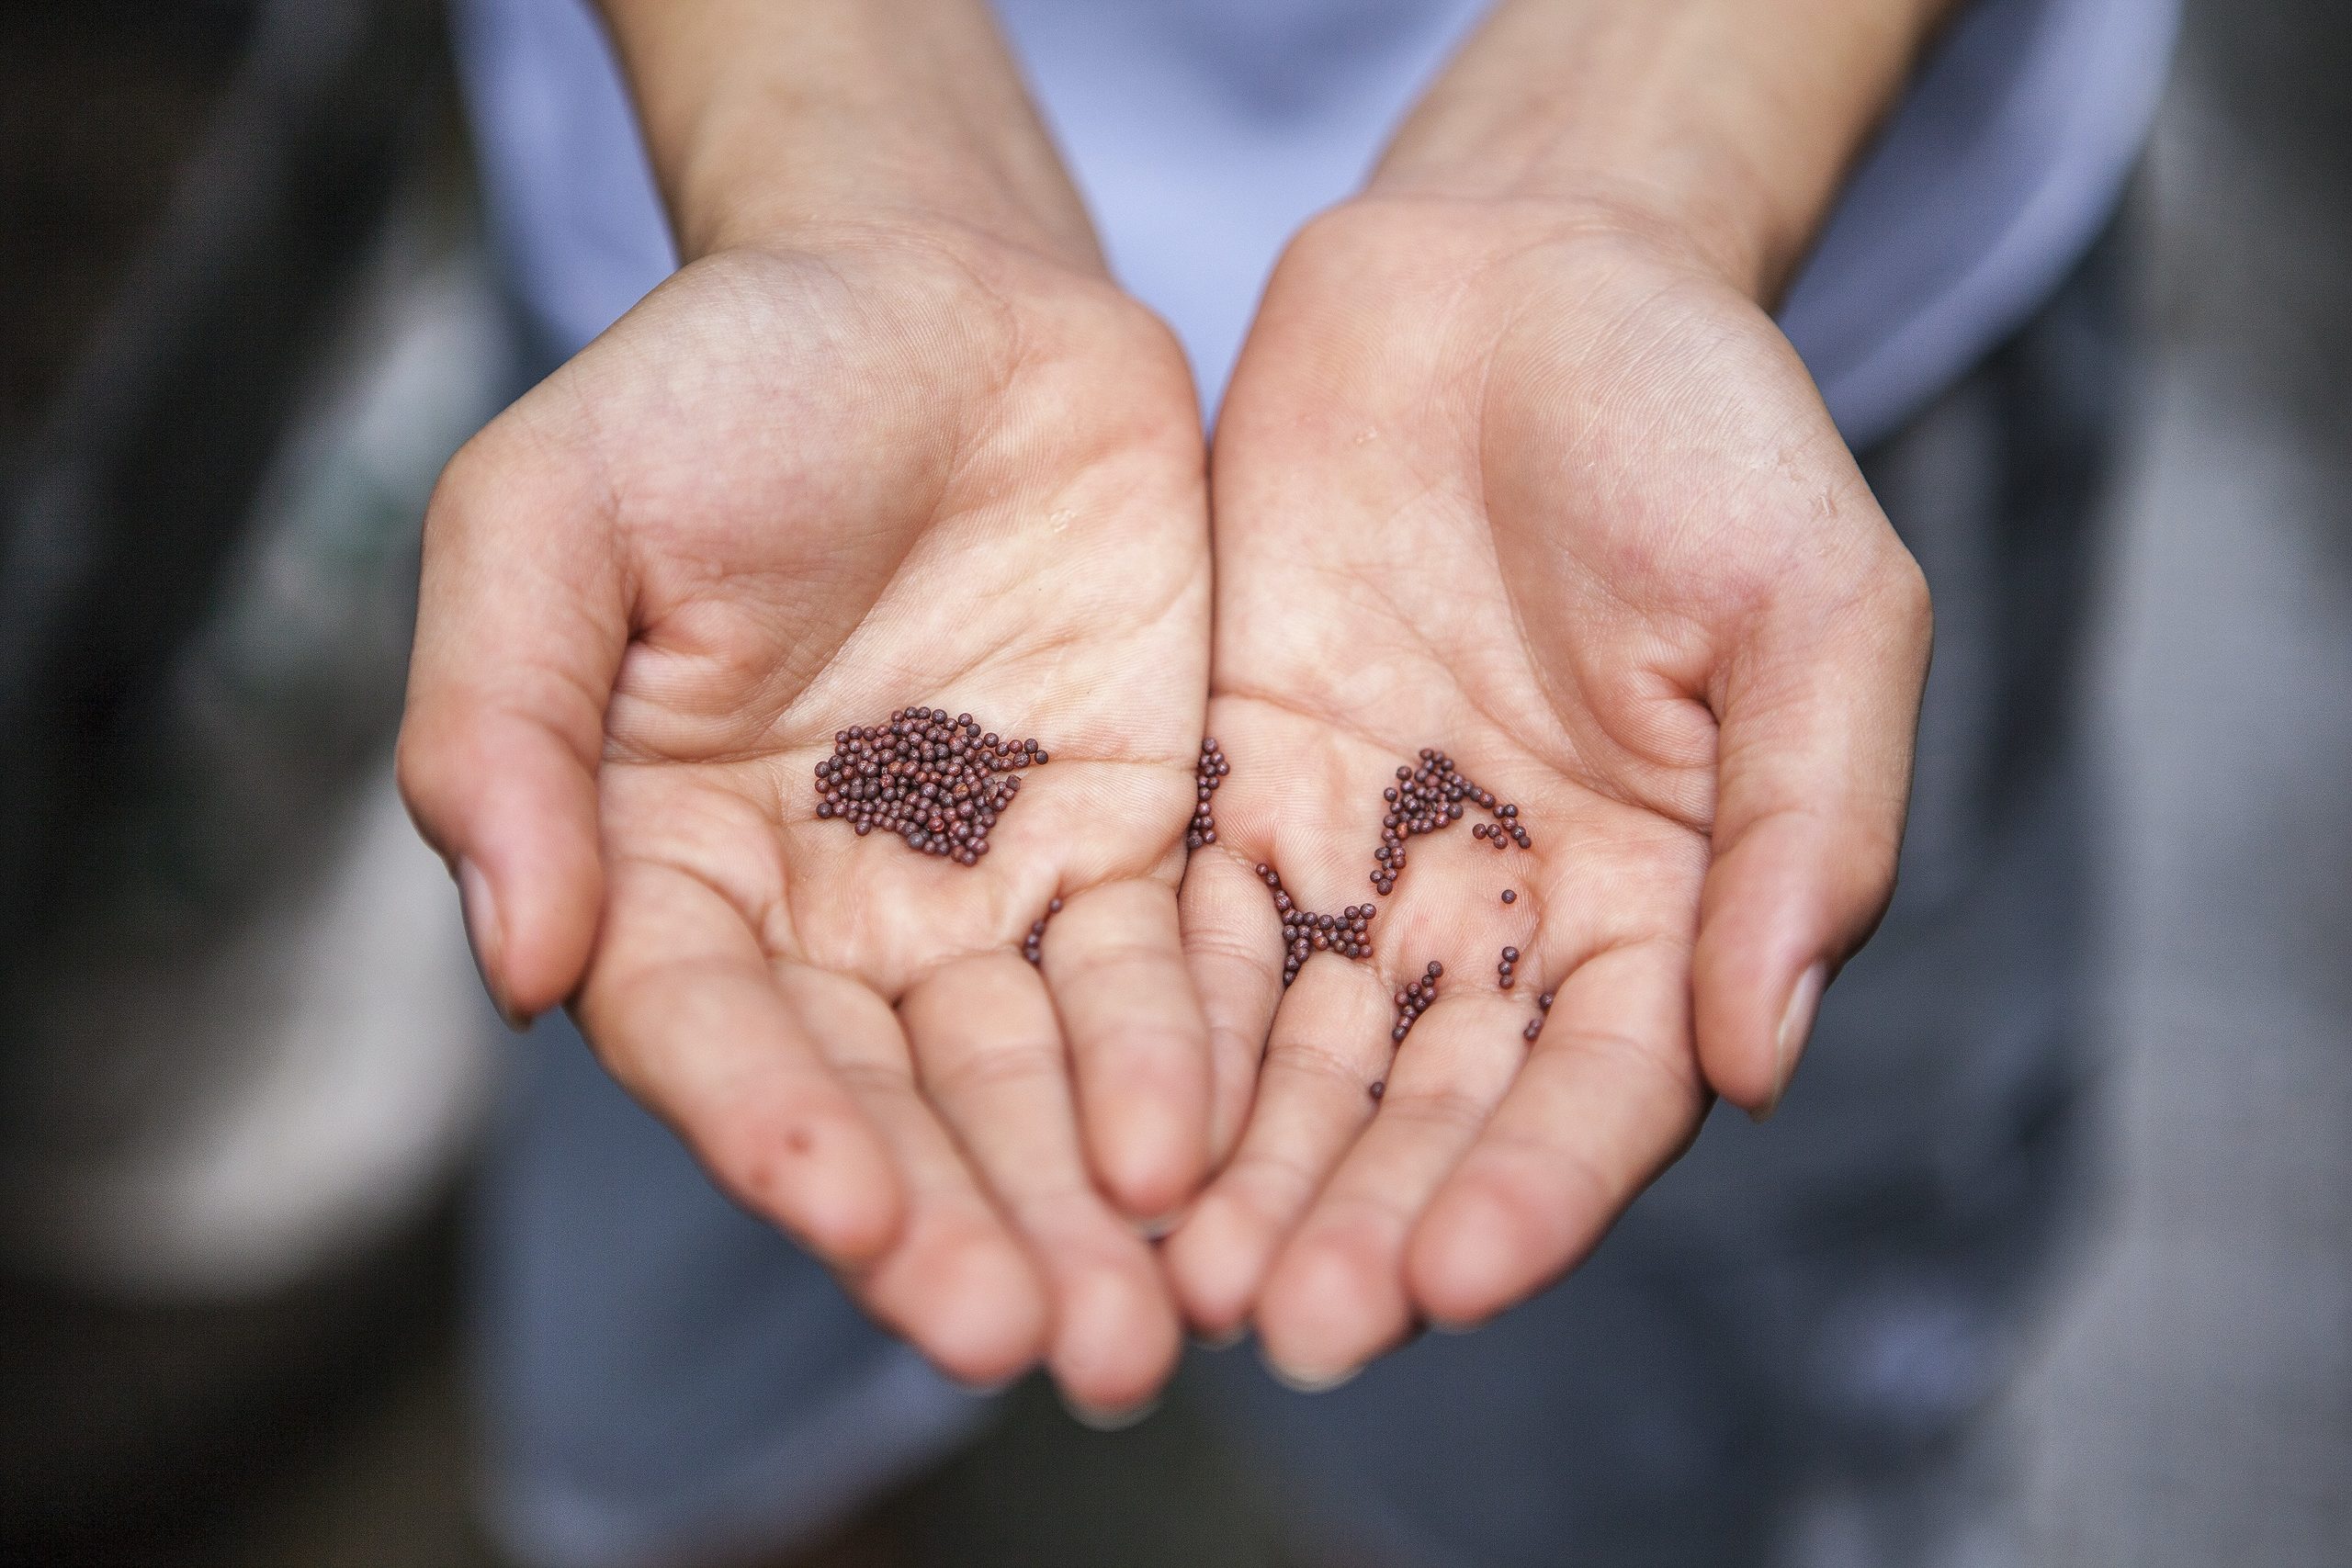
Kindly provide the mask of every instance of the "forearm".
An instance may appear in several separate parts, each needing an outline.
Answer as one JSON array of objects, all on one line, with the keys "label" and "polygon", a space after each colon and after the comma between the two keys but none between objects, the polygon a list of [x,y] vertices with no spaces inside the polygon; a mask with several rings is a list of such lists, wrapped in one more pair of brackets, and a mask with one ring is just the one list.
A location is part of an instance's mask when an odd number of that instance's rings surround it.
[{"label": "forearm", "polygon": [[1546,198],[1668,231],[1760,299],[1775,298],[1803,256],[1855,156],[1899,93],[1920,51],[1958,0],[1502,0],[1399,130],[1373,181],[1376,192]]},{"label": "forearm", "polygon": [[943,219],[1095,266],[1101,263],[1085,213],[982,0],[600,0],[640,113],[653,166],[687,259],[729,243],[770,241],[833,225]]}]

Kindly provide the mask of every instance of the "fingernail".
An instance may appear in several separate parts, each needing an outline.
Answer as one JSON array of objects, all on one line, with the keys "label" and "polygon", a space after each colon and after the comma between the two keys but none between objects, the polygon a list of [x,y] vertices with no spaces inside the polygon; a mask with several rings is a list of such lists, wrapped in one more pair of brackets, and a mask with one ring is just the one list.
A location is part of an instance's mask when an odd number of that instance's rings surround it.
[{"label": "fingernail", "polygon": [[1330,1392],[1352,1381],[1363,1370],[1361,1362],[1335,1371],[1308,1372],[1285,1366],[1269,1353],[1261,1353],[1261,1359],[1269,1373],[1278,1383],[1293,1392],[1304,1394],[1317,1394]]},{"label": "fingernail", "polygon": [[1785,1093],[1798,1060],[1812,1031],[1826,978],[1826,964],[1817,961],[1798,977],[1786,1002],[1775,1037],[1776,1056],[1772,1093],[1767,1102],[1753,1116],[1759,1123],[1772,1115]]},{"label": "fingernail", "polygon": [[492,886],[486,876],[469,860],[459,859],[455,874],[460,892],[462,915],[478,973],[499,1014],[510,1029],[519,1033],[529,1027],[531,1019],[515,1011],[505,998],[493,977],[503,951],[503,934]]},{"label": "fingernail", "polygon": [[992,1398],[1006,1393],[1021,1382],[1026,1371],[987,1382],[969,1381],[943,1373],[951,1383],[962,1393],[979,1398]]},{"label": "fingernail", "polygon": [[1115,1432],[1136,1425],[1157,1411],[1161,1401],[1155,1395],[1127,1407],[1104,1407],[1092,1405],[1075,1397],[1057,1384],[1057,1391],[1065,1408],[1074,1420],[1093,1430],[1101,1432]]}]

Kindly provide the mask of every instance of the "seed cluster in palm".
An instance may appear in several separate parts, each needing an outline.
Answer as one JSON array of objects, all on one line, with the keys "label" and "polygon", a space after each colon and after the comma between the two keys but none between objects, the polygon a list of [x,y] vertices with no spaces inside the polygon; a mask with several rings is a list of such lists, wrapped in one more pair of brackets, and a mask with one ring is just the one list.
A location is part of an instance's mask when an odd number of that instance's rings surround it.
[{"label": "seed cluster in palm", "polygon": [[[1408,863],[1407,840],[1450,828],[1475,807],[1492,815],[1493,821],[1474,824],[1472,835],[1499,852],[1512,845],[1530,850],[1533,844],[1515,803],[1504,802],[1462,772],[1451,756],[1435,748],[1423,748],[1416,764],[1398,765],[1394,784],[1383,789],[1385,810],[1371,879],[1378,896],[1391,895]],[[1316,913],[1298,905],[1270,863],[1260,863],[1253,869],[1270,890],[1283,924],[1284,988],[1289,987],[1314,953],[1329,951],[1356,961],[1371,957],[1370,924],[1379,912],[1375,905],[1350,906],[1336,915]],[[1194,823],[1188,843],[1215,842],[1208,799],[1231,768],[1214,739],[1204,741]],[[1396,1018],[1391,1039],[1400,1044],[1436,996],[1443,964],[1432,961],[1421,976],[1396,993]],[[1520,954],[1516,946],[1505,946],[1498,966],[1498,982],[1503,991],[1514,988]],[[1526,1025],[1524,1039],[1535,1040],[1553,998],[1547,992],[1539,1001],[1539,1015]],[[1499,897],[1505,905],[1516,903],[1517,890],[1506,888]],[[1374,1100],[1380,1099],[1386,1086],[1384,1079],[1371,1087]]]},{"label": "seed cluster in palm", "polygon": [[951,716],[943,710],[918,706],[893,710],[885,722],[837,731],[833,752],[815,766],[819,818],[844,820],[862,837],[877,829],[897,834],[913,850],[972,867],[990,850],[989,833],[1021,788],[1020,770],[1046,764],[1050,755],[1034,739],[1015,739],[986,732],[968,712]]}]

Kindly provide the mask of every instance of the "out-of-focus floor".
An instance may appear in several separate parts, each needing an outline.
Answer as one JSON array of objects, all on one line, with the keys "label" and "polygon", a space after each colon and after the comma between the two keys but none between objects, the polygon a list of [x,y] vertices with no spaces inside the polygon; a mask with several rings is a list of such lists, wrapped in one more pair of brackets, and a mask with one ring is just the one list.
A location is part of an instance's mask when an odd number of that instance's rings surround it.
[{"label": "out-of-focus floor", "polygon": [[[2238,8],[2218,0],[2203,8],[2154,158],[2152,294],[2159,331],[2149,421],[2122,492],[2093,695],[2109,761],[2104,996],[2109,1049],[2103,1207],[2004,1417],[2016,1464],[2025,1561],[2049,1568],[2206,1568],[2220,1562],[2318,1568],[2352,1562],[2352,209],[2332,167],[2344,117],[2261,117],[2262,70],[2294,54],[2294,26],[2334,2]],[[829,1548],[808,1568],[875,1563],[930,1510],[997,1528],[951,1560],[973,1564],[1063,1560],[1272,1564],[1279,1561],[1180,1412],[1111,1439],[1086,1438],[1031,1397],[1011,1439],[928,1483],[865,1541]],[[253,1568],[493,1564],[465,1512],[462,1393],[446,1344],[384,1400],[335,1428],[296,1484],[247,1524],[231,1559]],[[1019,1517],[1023,1492],[1071,1517],[1060,1529]],[[1070,1544],[1089,1535],[1134,1542],[1105,1560]],[[1124,1492],[1146,1470],[1171,1482],[1154,1497]],[[2331,22],[2312,41],[2321,68]]]},{"label": "out-of-focus floor", "polygon": [[[2223,97],[2199,64],[2177,84],[2154,157],[2154,305],[2162,337],[2151,428],[2125,495],[2096,687],[2109,769],[2106,1006],[2111,1051],[2105,1224],[2014,1403],[2035,1564],[2323,1568],[2352,1562],[2352,370],[2351,210],[2341,186],[2342,124],[2318,123],[2298,142],[2248,145],[2244,96]],[[2226,51],[2211,25],[2195,41]]]}]

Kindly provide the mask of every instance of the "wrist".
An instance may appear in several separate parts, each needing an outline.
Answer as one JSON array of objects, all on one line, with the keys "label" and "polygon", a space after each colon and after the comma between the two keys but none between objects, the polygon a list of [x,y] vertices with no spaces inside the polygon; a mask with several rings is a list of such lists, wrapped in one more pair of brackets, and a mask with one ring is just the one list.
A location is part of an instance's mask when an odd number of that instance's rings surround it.
[{"label": "wrist", "polygon": [[1800,263],[1846,174],[1954,0],[1503,0],[1399,130],[1369,186],[1373,194],[1498,200],[1554,210],[1564,223],[1617,230],[1679,251],[1761,303],[1774,299]]},{"label": "wrist", "polygon": [[630,85],[683,258],[732,246],[806,246],[809,236],[848,231],[950,229],[1034,250],[1094,271],[1103,265],[1084,210],[980,0],[602,0]]}]

